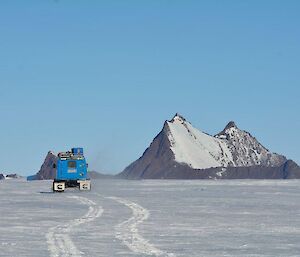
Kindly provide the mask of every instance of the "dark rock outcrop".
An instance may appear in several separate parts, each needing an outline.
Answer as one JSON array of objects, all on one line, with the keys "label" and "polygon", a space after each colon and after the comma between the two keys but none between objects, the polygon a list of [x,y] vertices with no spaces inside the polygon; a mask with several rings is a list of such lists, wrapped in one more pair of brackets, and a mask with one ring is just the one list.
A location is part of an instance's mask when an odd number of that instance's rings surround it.
[{"label": "dark rock outcrop", "polygon": [[300,168],[294,161],[290,160],[288,160],[288,161],[284,163],[281,167],[282,167],[283,174],[283,178],[286,179],[300,179]]},{"label": "dark rock outcrop", "polygon": [[5,179],[5,176],[2,174],[0,174],[0,180]]},{"label": "dark rock outcrop", "polygon": [[240,167],[249,166],[272,166],[276,167],[281,165],[288,160],[284,156],[272,153],[266,148],[254,137],[248,132],[240,129],[236,126],[235,122],[231,121],[227,125],[223,131],[216,135],[214,137],[225,141],[229,148],[233,158],[234,166]]},{"label": "dark rock outcrop", "polygon": [[50,179],[54,179],[56,175],[56,170],[57,169],[53,168],[53,164],[57,162],[57,158],[58,158],[53,152],[49,151],[38,173],[36,174],[35,179],[40,180]]},{"label": "dark rock outcrop", "polygon": [[15,173],[12,174],[10,174],[6,175],[6,178],[15,179],[21,178],[23,177]]},{"label": "dark rock outcrop", "polygon": [[173,173],[177,166],[182,166],[179,164],[175,163],[174,155],[170,147],[170,143],[168,137],[169,129],[166,121],[162,130],[155,138],[151,144],[146,150],[140,158],[131,164],[121,173],[116,177],[123,178],[135,179],[150,178],[169,178],[168,173]]},{"label": "dark rock outcrop", "polygon": [[173,162],[173,165],[164,165],[165,168],[155,170],[155,172],[151,172],[151,169],[148,169],[148,172],[143,172],[142,168],[138,173],[138,166],[136,163],[134,173],[129,172],[132,167],[128,166],[123,172],[118,175],[119,178],[134,179],[300,179],[300,168],[294,161],[289,160],[282,165],[277,167],[254,166],[244,167],[221,167],[205,169],[193,169],[187,165],[180,164]]}]

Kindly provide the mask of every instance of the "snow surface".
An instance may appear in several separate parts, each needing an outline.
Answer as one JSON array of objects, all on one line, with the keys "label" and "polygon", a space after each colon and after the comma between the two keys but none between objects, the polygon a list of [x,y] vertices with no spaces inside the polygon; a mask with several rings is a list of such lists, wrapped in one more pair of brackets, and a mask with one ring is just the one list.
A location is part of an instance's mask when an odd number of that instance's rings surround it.
[{"label": "snow surface", "polygon": [[80,218],[77,218],[66,223],[60,224],[49,229],[46,235],[47,242],[48,246],[48,250],[50,251],[50,256],[54,257],[61,256],[68,256],[70,255],[78,257],[82,254],[77,248],[74,244],[70,237],[70,231],[77,226],[86,223],[93,221],[102,215],[103,211],[102,207],[97,205],[95,202],[88,199],[84,197],[74,196],[67,196],[76,201],[88,206],[89,208],[86,214]]},{"label": "snow surface", "polygon": [[40,181],[28,182],[22,179],[4,180],[0,182],[0,257],[85,256],[124,256],[143,256],[220,257],[226,256],[241,257],[286,257],[299,256],[300,226],[300,180],[280,180],[265,181],[261,180],[225,181],[196,180],[192,181],[160,180],[135,181],[121,180],[92,180],[92,192],[80,192],[71,188],[64,193],[51,193],[51,181]]}]

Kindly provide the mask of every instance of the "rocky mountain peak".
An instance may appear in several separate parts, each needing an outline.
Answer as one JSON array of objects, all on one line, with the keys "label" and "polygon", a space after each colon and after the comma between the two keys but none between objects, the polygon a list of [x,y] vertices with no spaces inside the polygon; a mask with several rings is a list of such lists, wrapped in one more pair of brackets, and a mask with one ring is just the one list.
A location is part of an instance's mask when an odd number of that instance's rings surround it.
[{"label": "rocky mountain peak", "polygon": [[226,130],[232,128],[239,128],[235,125],[237,124],[233,121],[230,121],[226,126],[224,130]]},{"label": "rocky mountain peak", "polygon": [[237,126],[235,122],[234,121],[230,121],[221,132],[214,136],[217,138],[224,139],[228,139],[232,137],[235,133],[233,132],[242,132]]},{"label": "rocky mountain peak", "polygon": [[53,163],[56,163],[57,159],[57,157],[54,152],[50,151],[47,154],[43,164],[42,165],[39,171],[36,175],[37,179],[54,179],[56,174],[56,170],[57,169],[53,168]]},{"label": "rocky mountain peak", "polygon": [[183,116],[178,113],[177,112],[170,122],[172,123],[177,122],[183,123],[187,121],[186,120]]},{"label": "rocky mountain peak", "polygon": [[275,154],[271,152],[266,148],[253,136],[249,132],[239,129],[233,121],[230,121],[224,129],[224,130],[214,137],[222,140],[227,143],[229,149],[232,155],[235,166],[254,166],[258,165],[267,166],[279,166],[286,161],[285,157],[281,155]]}]

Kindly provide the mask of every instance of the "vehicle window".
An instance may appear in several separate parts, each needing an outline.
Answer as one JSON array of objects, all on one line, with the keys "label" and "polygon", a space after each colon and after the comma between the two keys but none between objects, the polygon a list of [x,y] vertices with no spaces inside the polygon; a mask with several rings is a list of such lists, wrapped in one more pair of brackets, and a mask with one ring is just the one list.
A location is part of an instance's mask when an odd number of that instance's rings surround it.
[{"label": "vehicle window", "polygon": [[68,168],[71,169],[76,169],[76,162],[74,161],[69,161],[68,164]]}]

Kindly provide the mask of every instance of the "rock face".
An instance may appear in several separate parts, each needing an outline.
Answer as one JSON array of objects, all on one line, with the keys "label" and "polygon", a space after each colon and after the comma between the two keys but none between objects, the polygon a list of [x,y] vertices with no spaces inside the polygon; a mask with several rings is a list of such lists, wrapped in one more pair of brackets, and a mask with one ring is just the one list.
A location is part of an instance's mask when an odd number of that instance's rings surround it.
[{"label": "rock face", "polygon": [[56,175],[56,170],[57,169],[53,168],[53,164],[57,162],[57,157],[53,152],[49,151],[38,173],[36,174],[35,179],[39,180],[50,179],[54,179]]},{"label": "rock face", "polygon": [[180,115],[176,114],[172,120],[165,122],[162,130],[155,138],[149,147],[138,160],[129,165],[118,177],[133,179],[142,179],[146,178],[153,179],[165,178],[180,179],[241,179],[248,178],[259,179],[300,178],[300,169],[298,165],[284,156],[276,154],[271,152],[262,145],[249,133],[238,128],[234,122],[230,122],[223,131],[213,137],[196,129]]},{"label": "rock face", "polygon": [[279,166],[286,161],[286,157],[276,154],[272,153],[262,145],[249,133],[241,130],[236,126],[234,122],[229,122],[229,123],[224,130],[215,136],[216,138],[221,139],[227,143],[229,149],[232,155],[233,161],[233,166],[243,167],[244,166],[255,166],[259,165],[266,166]]},{"label": "rock face", "polygon": [[16,179],[21,178],[23,177],[15,173],[11,174],[6,175],[6,178],[11,179]]},{"label": "rock face", "polygon": [[9,179],[16,179],[21,178],[23,177],[19,175],[15,173],[13,174],[4,175],[6,174],[0,174],[0,180]]}]

